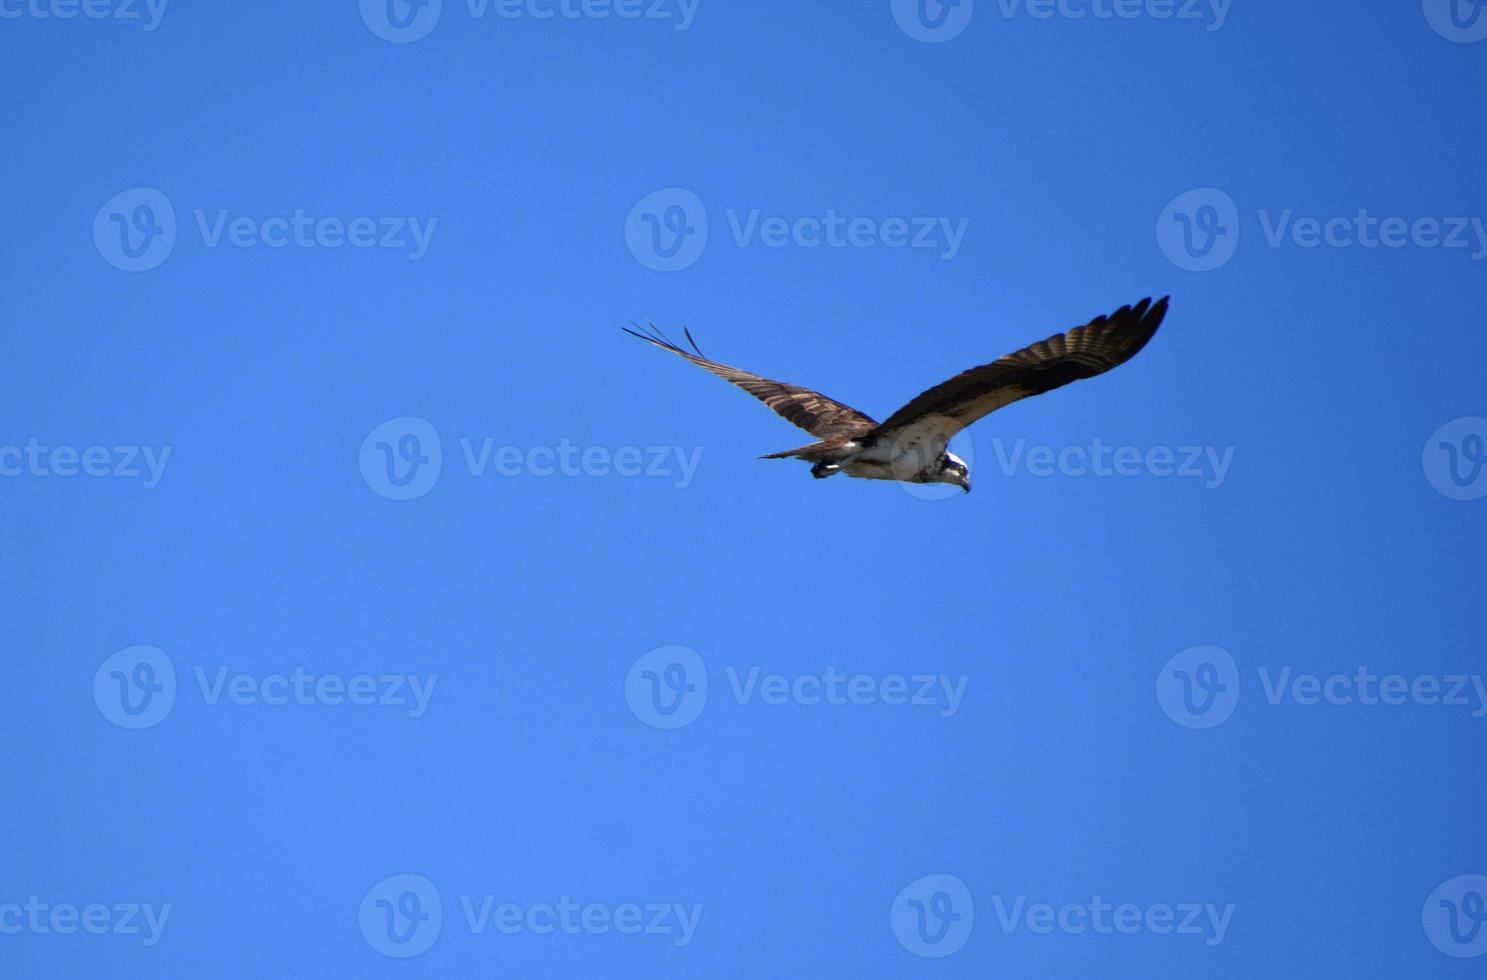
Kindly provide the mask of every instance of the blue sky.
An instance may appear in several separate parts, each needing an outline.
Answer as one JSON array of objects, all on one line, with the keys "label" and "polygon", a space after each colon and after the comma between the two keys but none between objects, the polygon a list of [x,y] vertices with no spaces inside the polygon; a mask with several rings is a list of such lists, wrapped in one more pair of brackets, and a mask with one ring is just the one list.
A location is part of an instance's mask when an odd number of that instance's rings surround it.
[{"label": "blue sky", "polygon": [[[7,976],[1194,976],[1478,976],[1487,943],[1479,747],[1484,727],[1481,561],[1487,500],[1481,313],[1487,290],[1479,94],[1487,77],[1487,12],[1470,1],[1355,5],[1080,0],[830,4],[517,0],[232,5],[0,0],[8,328],[0,341],[0,582],[10,642],[0,713],[11,791],[0,819],[0,972]],[[728,385],[619,332],[632,319],[691,330],[711,357],[819,389],[880,418],[935,381],[1145,296],[1171,293],[1169,320],[1144,352],[1113,373],[998,412],[957,441],[975,473],[972,495],[837,478],[754,457],[809,438]]]}]

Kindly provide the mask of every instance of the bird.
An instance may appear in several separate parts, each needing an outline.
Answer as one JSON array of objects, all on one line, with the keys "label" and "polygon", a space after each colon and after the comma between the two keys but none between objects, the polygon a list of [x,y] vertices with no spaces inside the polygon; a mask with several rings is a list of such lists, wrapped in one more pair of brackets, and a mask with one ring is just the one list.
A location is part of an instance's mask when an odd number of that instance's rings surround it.
[{"label": "bird", "polygon": [[972,485],[967,462],[947,450],[951,438],[962,429],[1004,406],[1108,371],[1137,355],[1154,335],[1167,313],[1170,296],[1154,301],[1149,298],[966,371],[924,391],[880,422],[856,409],[809,388],[777,381],[705,357],[688,328],[683,329],[690,351],[669,339],[652,324],[621,328],[626,333],[679,356],[750,393],[787,420],[817,437],[815,442],[792,449],[766,454],[761,459],[798,459],[809,463],[817,480],[841,473],[853,478],[956,485],[969,494]]}]

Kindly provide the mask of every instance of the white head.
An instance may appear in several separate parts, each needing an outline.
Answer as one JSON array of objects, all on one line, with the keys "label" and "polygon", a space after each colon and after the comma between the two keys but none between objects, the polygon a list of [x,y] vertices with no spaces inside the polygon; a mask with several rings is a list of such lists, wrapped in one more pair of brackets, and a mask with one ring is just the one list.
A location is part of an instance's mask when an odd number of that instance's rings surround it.
[{"label": "white head", "polygon": [[936,482],[943,482],[959,486],[965,492],[969,493],[971,489],[968,464],[953,453],[947,451],[944,455]]}]

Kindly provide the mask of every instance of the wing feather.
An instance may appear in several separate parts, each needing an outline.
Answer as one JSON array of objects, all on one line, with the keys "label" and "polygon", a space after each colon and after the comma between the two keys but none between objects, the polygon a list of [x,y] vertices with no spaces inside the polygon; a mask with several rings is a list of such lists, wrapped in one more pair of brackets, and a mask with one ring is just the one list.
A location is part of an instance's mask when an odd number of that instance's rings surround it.
[{"label": "wing feather", "polygon": [[1084,325],[1053,336],[986,364],[966,371],[920,394],[894,413],[866,438],[873,439],[916,426],[927,426],[944,439],[986,415],[1013,402],[1061,387],[1074,381],[1102,374],[1130,359],[1144,347],[1160,325],[1168,309],[1168,296],[1154,303],[1148,298]]},{"label": "wing feather", "polygon": [[790,422],[827,442],[845,442],[857,435],[871,430],[878,424],[866,414],[808,388],[773,380],[705,358],[687,330],[685,335],[692,348],[691,352],[671,341],[650,324],[643,330],[636,324],[636,329],[621,328],[627,333],[684,358],[748,392]]}]

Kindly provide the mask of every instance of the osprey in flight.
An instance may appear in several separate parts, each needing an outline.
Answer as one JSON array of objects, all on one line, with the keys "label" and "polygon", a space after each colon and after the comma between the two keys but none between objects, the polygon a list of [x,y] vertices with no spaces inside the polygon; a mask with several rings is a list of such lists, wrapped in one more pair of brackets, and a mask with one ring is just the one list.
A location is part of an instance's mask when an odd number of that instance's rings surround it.
[{"label": "osprey in flight", "polygon": [[946,449],[952,435],[1002,406],[1108,371],[1133,357],[1153,337],[1168,309],[1167,296],[1155,302],[1147,299],[960,374],[920,394],[880,423],[863,413],[811,389],[768,379],[706,358],[685,329],[691,352],[677,345],[651,326],[645,333],[625,328],[625,332],[680,356],[747,391],[789,421],[817,437],[817,442],[760,458],[797,458],[812,463],[812,475],[820,479],[842,471],[852,477],[920,483],[950,483],[970,492],[968,465]]}]

